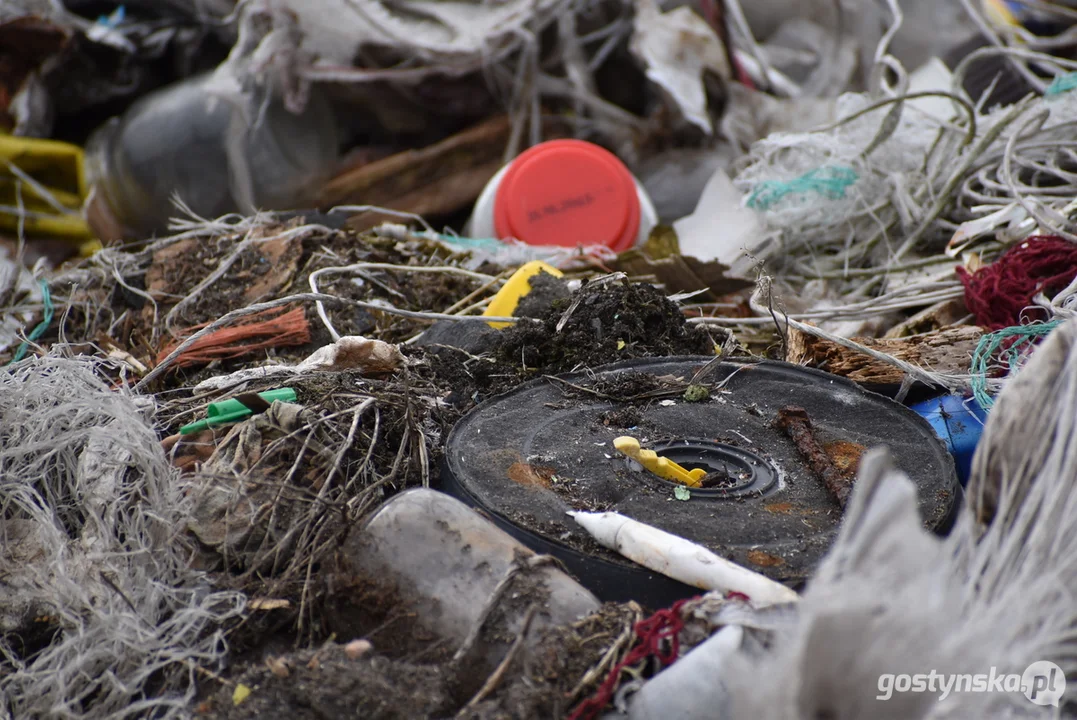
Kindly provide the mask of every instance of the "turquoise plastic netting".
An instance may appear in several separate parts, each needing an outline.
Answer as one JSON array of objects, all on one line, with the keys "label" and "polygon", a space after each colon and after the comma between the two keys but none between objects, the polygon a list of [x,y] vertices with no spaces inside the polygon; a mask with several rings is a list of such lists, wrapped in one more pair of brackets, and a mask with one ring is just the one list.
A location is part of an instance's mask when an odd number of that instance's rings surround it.
[{"label": "turquoise plastic netting", "polygon": [[[987,377],[992,358],[998,354],[998,358],[1010,372],[1015,371],[1027,356],[1038,339],[1048,334],[1060,324],[1060,319],[1048,322],[1010,327],[982,336],[973,353],[970,371],[971,378],[970,383],[975,399],[986,411],[995,403],[987,388]],[[1015,341],[1007,344],[1010,339]]]}]

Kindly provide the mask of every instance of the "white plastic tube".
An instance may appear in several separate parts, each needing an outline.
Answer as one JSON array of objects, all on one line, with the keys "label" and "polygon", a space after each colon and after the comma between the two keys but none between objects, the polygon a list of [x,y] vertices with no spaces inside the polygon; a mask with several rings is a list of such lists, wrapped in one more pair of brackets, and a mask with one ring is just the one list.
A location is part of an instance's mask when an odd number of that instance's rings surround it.
[{"label": "white plastic tube", "polygon": [[740,593],[747,596],[756,608],[799,601],[798,593],[785,586],[717,555],[703,547],[678,536],[613,512],[598,513],[568,512],[570,516],[602,545],[647,568],[702,590]]}]

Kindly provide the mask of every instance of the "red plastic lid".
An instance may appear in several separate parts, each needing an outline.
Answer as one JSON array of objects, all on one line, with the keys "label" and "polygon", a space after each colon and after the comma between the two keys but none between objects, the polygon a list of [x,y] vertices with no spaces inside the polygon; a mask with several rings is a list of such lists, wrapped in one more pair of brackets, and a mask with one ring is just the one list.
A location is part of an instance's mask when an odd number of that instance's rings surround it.
[{"label": "red plastic lid", "polygon": [[633,246],[639,229],[641,210],[633,176],[617,157],[599,146],[580,140],[553,140],[534,146],[517,157],[503,177],[495,198],[494,216],[495,230],[500,238],[512,237],[532,245],[575,246],[601,244],[620,252]]}]

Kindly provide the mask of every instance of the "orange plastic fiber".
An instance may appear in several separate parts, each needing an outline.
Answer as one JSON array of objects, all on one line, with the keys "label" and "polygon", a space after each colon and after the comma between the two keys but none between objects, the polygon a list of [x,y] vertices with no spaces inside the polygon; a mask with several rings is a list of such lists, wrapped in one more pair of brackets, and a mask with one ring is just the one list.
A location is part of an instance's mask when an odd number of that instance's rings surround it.
[{"label": "orange plastic fiber", "polygon": [[[231,359],[266,349],[302,345],[310,342],[310,327],[302,307],[284,312],[274,309],[250,316],[234,326],[220,329],[201,338],[176,358],[171,366],[179,368],[203,364],[220,359]],[[181,333],[179,338],[161,350],[156,359],[156,363],[160,363],[186,339],[210,323],[205,323],[187,329]]]}]

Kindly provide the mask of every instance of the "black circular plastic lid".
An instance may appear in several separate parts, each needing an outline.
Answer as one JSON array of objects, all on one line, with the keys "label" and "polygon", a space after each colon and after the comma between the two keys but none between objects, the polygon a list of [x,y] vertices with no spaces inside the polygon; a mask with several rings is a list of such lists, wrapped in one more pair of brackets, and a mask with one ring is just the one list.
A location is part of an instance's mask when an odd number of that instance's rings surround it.
[{"label": "black circular plastic lid", "polygon": [[[718,554],[779,581],[796,584],[807,578],[834,538],[843,513],[839,498],[818,473],[820,458],[810,459],[776,420],[789,407],[803,408],[810,423],[810,441],[821,450],[830,475],[851,483],[864,449],[887,445],[897,466],[918,486],[921,513],[927,528],[937,529],[950,519],[959,490],[953,461],[926,421],[904,406],[828,373],[783,363],[716,364],[693,386],[693,376],[715,358],[667,358],[629,362],[584,373],[537,380],[479,405],[455,426],[448,440],[443,477],[447,489],[469,500],[538,551],[634,568],[634,564],[599,546],[565,513],[569,510],[614,511],[701,544]],[[688,468],[705,469],[704,489],[690,489],[656,476],[618,452],[612,443],[618,436],[632,436],[647,448]],[[572,568],[588,586],[587,566],[576,562]],[[603,599],[632,596],[623,592],[597,592]]]}]

